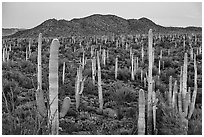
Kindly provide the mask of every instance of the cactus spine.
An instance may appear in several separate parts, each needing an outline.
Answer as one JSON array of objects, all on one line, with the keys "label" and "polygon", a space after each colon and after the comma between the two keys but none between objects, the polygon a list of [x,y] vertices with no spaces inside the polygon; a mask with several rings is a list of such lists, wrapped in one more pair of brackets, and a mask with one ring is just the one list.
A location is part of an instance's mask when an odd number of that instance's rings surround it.
[{"label": "cactus spine", "polygon": [[153,64],[152,59],[152,52],[153,36],[152,29],[149,30],[148,39],[148,44],[149,60],[148,76],[148,96],[147,111],[147,132],[148,134],[152,134],[152,88],[153,90],[152,83],[153,85],[152,80],[152,66],[153,66],[152,62]]},{"label": "cactus spine", "polygon": [[41,56],[42,40],[42,35],[40,32],[38,39],[38,72],[37,76],[38,82],[36,94],[36,101],[38,112],[39,112],[41,116],[40,115],[40,119],[42,115],[44,118],[46,115],[46,109],[44,99],[44,94],[42,88],[42,73]]},{"label": "cactus spine", "polygon": [[145,94],[142,88],[141,90],[140,88],[139,93],[139,109],[138,124],[138,135],[145,135]]},{"label": "cactus spine", "polygon": [[102,92],[101,79],[101,70],[100,63],[99,54],[97,51],[97,57],[98,71],[98,87],[99,101],[99,106],[100,104],[99,109],[102,110],[103,110],[103,97]]},{"label": "cactus spine", "polygon": [[58,53],[60,45],[58,39],[53,39],[52,43],[51,44],[50,51],[49,68],[49,101],[50,107],[49,120],[51,128],[51,134],[54,135],[58,135],[59,122],[58,115]]}]

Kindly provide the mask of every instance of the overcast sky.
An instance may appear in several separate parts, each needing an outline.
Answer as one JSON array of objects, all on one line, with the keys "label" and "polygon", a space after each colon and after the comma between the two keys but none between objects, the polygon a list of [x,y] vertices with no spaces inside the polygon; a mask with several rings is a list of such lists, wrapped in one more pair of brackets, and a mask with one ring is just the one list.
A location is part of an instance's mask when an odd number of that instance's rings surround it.
[{"label": "overcast sky", "polygon": [[113,14],[126,19],[138,19],[142,17],[147,17],[153,21],[157,24],[164,26],[179,26],[183,27],[190,26],[197,26],[202,27],[202,3],[200,2],[167,2],[163,3],[155,2],[152,3],[148,2],[140,3],[142,2],[106,2],[102,3],[96,2],[97,3],[89,2],[83,2],[85,3],[79,2],[75,3],[71,2],[48,2],[50,3],[42,2],[35,2],[37,3],[31,2],[2,2],[2,27],[5,28],[17,27],[18,28],[32,28],[40,24],[46,20],[52,18],[70,20],[74,18],[79,18],[88,16],[94,14]]}]

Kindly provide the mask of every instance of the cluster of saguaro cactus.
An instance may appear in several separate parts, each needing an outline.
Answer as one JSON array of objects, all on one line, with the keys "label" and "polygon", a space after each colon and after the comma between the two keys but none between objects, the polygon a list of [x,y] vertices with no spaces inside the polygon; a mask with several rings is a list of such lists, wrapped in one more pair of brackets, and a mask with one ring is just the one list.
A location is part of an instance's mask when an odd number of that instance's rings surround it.
[{"label": "cluster of saguaro cactus", "polygon": [[[38,84],[36,92],[36,99],[37,109],[39,113],[39,116],[40,120],[48,115],[48,127],[51,129],[49,133],[54,135],[58,134],[59,123],[58,110],[58,59],[59,41],[56,39],[53,40],[51,44],[50,51],[49,70],[49,99],[48,112],[47,114],[47,109],[45,105],[44,96],[44,94],[42,88],[42,76],[41,57],[42,39],[42,35],[40,32],[38,40],[38,74],[37,78],[38,80]],[[66,114],[70,106],[71,102],[70,98],[66,96],[63,102],[60,114],[60,117],[64,117]]]},{"label": "cluster of saguaro cactus", "polygon": [[191,117],[193,113],[195,105],[195,103],[197,92],[197,68],[196,61],[196,57],[194,54],[194,74],[195,72],[194,79],[194,90],[191,98],[191,90],[189,86],[188,91],[187,93],[187,89],[187,53],[185,53],[184,60],[184,65],[185,66],[181,67],[180,81],[180,86],[179,91],[178,93],[177,80],[175,80],[173,90],[173,96],[172,93],[172,78],[170,75],[169,86],[169,94],[168,98],[169,106],[173,108],[173,110],[179,114],[182,122],[181,125],[186,128],[185,133],[186,134],[187,134],[188,128],[188,121]]},{"label": "cluster of saguaro cactus", "polygon": [[42,35],[40,32],[38,39],[38,69],[36,70],[38,70],[37,74],[38,72],[37,76],[38,82],[36,94],[36,100],[38,112],[40,113],[40,120],[41,118],[41,117],[45,117],[47,115],[44,98],[44,94],[42,88],[42,71],[41,60],[41,56],[42,40]]},{"label": "cluster of saguaro cactus", "polygon": [[[153,34],[151,28],[149,31],[148,40],[149,44],[148,49],[149,56],[149,60],[148,77],[146,72],[146,78],[144,78],[144,82],[146,86],[146,79],[147,77],[148,85],[148,92],[146,103],[145,102],[144,91],[142,90],[139,91],[139,111],[138,128],[138,134],[145,134],[145,127],[147,128],[147,134],[151,135],[152,134],[156,134],[156,105],[158,100],[156,99],[156,95],[154,90],[155,90],[153,86],[154,85],[154,81],[152,77],[153,57],[152,47],[153,41]],[[147,121],[146,126],[145,123],[145,104],[147,104]]]}]

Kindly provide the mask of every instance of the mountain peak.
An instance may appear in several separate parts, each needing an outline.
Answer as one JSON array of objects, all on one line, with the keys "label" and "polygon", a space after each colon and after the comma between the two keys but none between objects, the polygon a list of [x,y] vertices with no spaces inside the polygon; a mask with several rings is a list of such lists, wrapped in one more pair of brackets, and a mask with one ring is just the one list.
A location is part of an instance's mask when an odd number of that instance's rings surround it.
[{"label": "mountain peak", "polygon": [[56,36],[60,36],[65,37],[73,35],[81,35],[85,36],[90,35],[102,35],[113,34],[113,33],[117,35],[124,34],[142,34],[147,33],[149,29],[153,29],[156,32],[162,33],[177,32],[183,32],[185,33],[190,31],[191,32],[201,32],[203,28],[199,27],[195,28],[196,27],[185,28],[187,29],[175,27],[164,27],[156,24],[152,21],[149,19],[145,17],[143,17],[139,19],[125,19],[121,17],[114,15],[109,14],[105,15],[99,14],[94,14],[89,16],[81,18],[75,18],[70,21],[64,20],[65,19],[58,20],[54,18],[53,19],[49,19],[45,21],[39,25],[31,29],[25,30],[26,31],[17,32],[14,34],[7,37],[37,37],[40,31],[43,35],[47,37]]},{"label": "mountain peak", "polygon": [[139,19],[138,20],[144,23],[147,23],[156,25],[153,21],[145,17],[143,17]]}]

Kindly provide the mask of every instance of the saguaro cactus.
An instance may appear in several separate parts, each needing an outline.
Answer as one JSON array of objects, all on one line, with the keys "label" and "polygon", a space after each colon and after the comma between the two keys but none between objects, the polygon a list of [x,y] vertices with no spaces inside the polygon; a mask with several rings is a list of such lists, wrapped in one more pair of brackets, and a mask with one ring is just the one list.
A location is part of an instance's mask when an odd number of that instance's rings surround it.
[{"label": "saguaro cactus", "polygon": [[135,68],[134,62],[134,58],[132,53],[131,57],[132,55],[131,60],[131,79],[134,80],[134,66]]},{"label": "saguaro cactus", "polygon": [[99,102],[99,106],[100,104],[99,109],[102,110],[103,110],[103,97],[102,92],[101,79],[101,70],[100,63],[99,54],[97,51],[97,57],[98,71],[98,88]]},{"label": "saguaro cactus", "polygon": [[96,60],[95,56],[93,56],[92,61],[92,76],[93,84],[95,84],[95,80],[96,72]]},{"label": "saguaro cactus", "polygon": [[102,58],[104,67],[106,64],[106,51],[107,50],[103,49]]},{"label": "saguaro cactus", "polygon": [[[181,66],[180,84],[180,91],[181,92],[177,93],[177,81],[175,81],[174,86],[174,88],[172,100],[172,106],[174,109],[174,111],[178,111],[182,122],[181,125],[183,127],[185,127],[185,130],[183,134],[187,134],[188,128],[188,121],[191,117],[193,113],[195,105],[195,103],[197,92],[197,69],[196,60],[196,56],[194,56],[194,69],[195,73],[194,80],[194,89],[192,97],[192,100],[190,91],[191,93],[190,87],[188,92],[186,92],[185,96],[181,95],[183,94],[183,70]],[[178,100],[178,105],[177,102],[177,98]]]},{"label": "saguaro cactus", "polygon": [[153,36],[152,29],[149,30],[148,39],[148,45],[149,61],[148,76],[148,96],[147,111],[147,134],[152,134],[152,118],[153,120],[152,115],[152,88],[153,90],[152,83],[152,66],[153,68],[152,55],[153,53],[152,52]]},{"label": "saguaro cactus", "polygon": [[60,45],[58,39],[53,39],[52,43],[51,44],[50,51],[49,68],[49,101],[50,107],[49,120],[51,128],[51,134],[53,135],[57,135],[58,133],[59,124],[58,113],[58,53]]},{"label": "saguaro cactus", "polygon": [[31,49],[32,39],[30,37],[29,41],[28,54],[29,59],[31,55]]},{"label": "saguaro cactus", "polygon": [[159,76],[161,73],[161,61],[159,60],[158,70]]},{"label": "saguaro cactus", "polygon": [[37,76],[38,82],[36,94],[36,100],[37,108],[41,116],[40,115],[40,119],[42,115],[44,117],[45,117],[47,113],[46,114],[46,109],[44,99],[44,94],[42,90],[42,73],[41,60],[41,56],[42,40],[42,35],[40,32],[38,39],[38,70],[37,68],[38,72]]},{"label": "saguaro cactus", "polygon": [[145,133],[145,94],[142,88],[141,90],[140,88],[139,93],[139,109],[138,124],[138,135],[144,135]]},{"label": "saguaro cactus", "polygon": [[115,79],[117,79],[117,75],[118,67],[118,57],[116,57],[115,62]]},{"label": "saguaro cactus", "polygon": [[83,50],[82,64],[82,69],[84,69],[85,63],[85,54]]},{"label": "saguaro cactus", "polygon": [[182,95],[185,99],[185,97],[187,90],[187,65],[188,61],[187,54],[186,52],[184,56],[184,60],[183,73],[183,86]]},{"label": "saguaro cactus", "polygon": [[78,110],[80,102],[80,94],[79,96],[80,88],[80,82],[82,79],[82,67],[80,63],[78,70],[77,68],[77,73],[75,87],[75,94],[76,106],[76,110]]},{"label": "saguaro cactus", "polygon": [[67,113],[70,107],[71,101],[72,100],[68,97],[66,97],[63,101],[61,110],[60,114],[60,118],[65,116]]},{"label": "saguaro cactus", "polygon": [[169,88],[168,101],[169,105],[172,105],[172,76],[170,76],[169,81]]},{"label": "saguaro cactus", "polygon": [[66,65],[65,67],[65,62],[63,62],[63,68],[62,81],[64,85],[65,77],[65,69]]},{"label": "saguaro cactus", "polygon": [[5,56],[6,58],[5,53],[5,48],[3,48],[3,52],[2,56],[3,58],[3,62],[5,62]]},{"label": "saguaro cactus", "polygon": [[177,112],[177,95],[178,95],[177,91],[178,93],[177,80],[175,80],[174,85],[173,91],[172,102],[172,106],[175,110],[176,109]]},{"label": "saguaro cactus", "polygon": [[188,115],[188,119],[190,119],[193,113],[195,107],[195,103],[197,94],[197,70],[196,59],[196,55],[194,55],[194,73],[195,71],[194,80],[194,89],[192,97],[190,104],[190,110]]},{"label": "saguaro cactus", "polygon": [[142,59],[142,63],[144,63],[144,49],[142,44],[141,55]]}]

